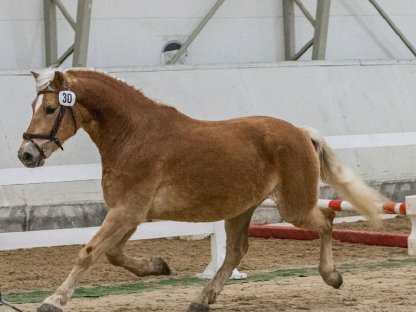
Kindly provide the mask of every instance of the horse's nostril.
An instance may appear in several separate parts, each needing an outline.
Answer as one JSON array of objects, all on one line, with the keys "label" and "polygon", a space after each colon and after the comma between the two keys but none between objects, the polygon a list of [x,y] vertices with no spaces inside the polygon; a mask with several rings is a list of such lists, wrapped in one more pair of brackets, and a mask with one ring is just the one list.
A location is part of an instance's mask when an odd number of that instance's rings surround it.
[{"label": "horse's nostril", "polygon": [[22,157],[22,160],[28,162],[32,161],[33,159],[33,155],[27,152],[25,152]]}]

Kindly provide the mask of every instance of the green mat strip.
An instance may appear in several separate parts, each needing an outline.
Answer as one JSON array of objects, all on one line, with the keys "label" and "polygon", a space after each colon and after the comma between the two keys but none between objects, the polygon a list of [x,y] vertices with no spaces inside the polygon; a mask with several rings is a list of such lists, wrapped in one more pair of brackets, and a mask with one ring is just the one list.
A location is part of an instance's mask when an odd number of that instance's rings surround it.
[{"label": "green mat strip", "polygon": [[[184,278],[180,279],[174,278],[169,278],[154,282],[126,284],[121,284],[102,286],[80,287],[75,290],[73,298],[88,297],[99,297],[109,295],[115,295],[137,293],[160,289],[165,287],[178,286],[185,287],[199,285],[205,285],[208,281],[195,278]],[[229,280],[227,284],[232,284],[267,281],[280,278],[305,277],[318,275],[317,268],[295,268],[291,269],[281,269],[269,272],[251,274],[247,279],[241,280]],[[416,258],[403,258],[405,259],[384,260],[377,262],[368,262],[356,264],[346,264],[339,266],[341,272],[373,270],[381,268],[395,268],[410,265],[416,265]],[[49,291],[30,291],[32,292],[13,293],[3,294],[3,298],[7,301],[13,304],[36,303],[40,302],[53,293]]]}]

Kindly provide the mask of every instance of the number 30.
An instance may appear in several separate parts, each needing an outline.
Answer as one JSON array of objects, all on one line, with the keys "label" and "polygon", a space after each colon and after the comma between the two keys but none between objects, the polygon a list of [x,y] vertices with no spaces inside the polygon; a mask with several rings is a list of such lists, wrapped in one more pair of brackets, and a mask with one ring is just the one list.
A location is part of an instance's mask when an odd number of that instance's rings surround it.
[{"label": "number 30", "polygon": [[72,103],[72,94],[70,93],[64,93],[63,96],[63,103]]}]

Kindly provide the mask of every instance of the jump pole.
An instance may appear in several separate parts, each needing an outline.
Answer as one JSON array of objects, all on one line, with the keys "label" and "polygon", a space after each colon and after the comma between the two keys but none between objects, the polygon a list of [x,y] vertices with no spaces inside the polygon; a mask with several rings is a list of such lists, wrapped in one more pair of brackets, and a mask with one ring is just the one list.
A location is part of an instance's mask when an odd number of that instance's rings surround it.
[{"label": "jump pole", "polygon": [[406,199],[406,213],[410,219],[411,223],[411,232],[408,238],[408,254],[411,256],[416,256],[416,196],[412,195],[414,196],[407,196]]},{"label": "jump pole", "polygon": [[[355,211],[355,210],[352,204],[346,201],[338,200],[334,200],[318,199],[318,206],[321,208],[329,208],[335,211]],[[388,202],[381,205],[380,210],[385,214],[394,214],[409,215],[407,212],[407,204],[403,203],[398,203]],[[410,197],[412,196],[407,196]],[[407,202],[407,197],[406,200]]]},{"label": "jump pole", "polygon": [[[398,203],[388,202],[383,204],[380,208],[381,212],[385,214],[394,214],[407,215],[411,222],[411,232],[408,238],[408,256],[416,256],[416,196],[414,195],[412,196],[406,196],[405,203]],[[355,211],[354,207],[349,202],[340,200],[330,200],[318,199],[318,206],[321,208],[329,208],[335,211]]]}]

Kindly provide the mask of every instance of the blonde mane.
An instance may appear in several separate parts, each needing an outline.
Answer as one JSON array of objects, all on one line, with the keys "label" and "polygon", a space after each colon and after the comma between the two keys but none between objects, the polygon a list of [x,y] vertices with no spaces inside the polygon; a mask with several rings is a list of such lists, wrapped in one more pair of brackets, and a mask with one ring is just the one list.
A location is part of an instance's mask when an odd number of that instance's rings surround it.
[{"label": "blonde mane", "polygon": [[57,68],[48,68],[35,72],[39,75],[36,79],[36,91],[38,92],[46,90],[54,78],[55,72],[60,71],[58,72],[65,73],[71,71],[78,71],[95,72],[114,79],[140,92],[142,91],[135,86],[128,83],[123,79],[121,79],[115,76],[103,71],[90,68],[74,67],[76,68],[69,68],[64,70]]},{"label": "blonde mane", "polygon": [[128,83],[127,83],[125,79],[122,79],[114,75],[112,75],[104,71],[95,69],[94,68],[76,67],[74,68],[69,68],[64,71],[64,72],[71,71],[81,71],[92,72],[96,73],[101,74],[104,76],[108,77],[120,82],[129,87],[134,89],[139,92],[142,93],[142,91],[137,87]]}]

